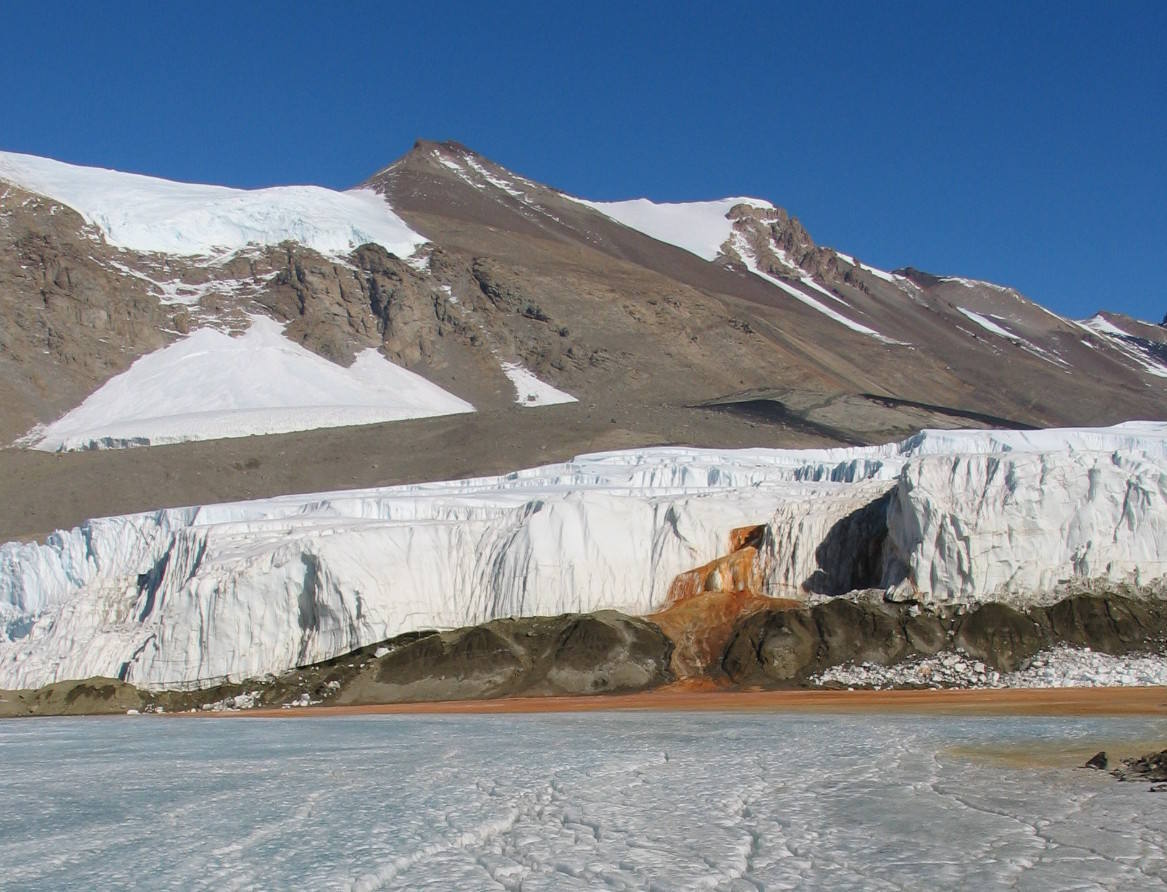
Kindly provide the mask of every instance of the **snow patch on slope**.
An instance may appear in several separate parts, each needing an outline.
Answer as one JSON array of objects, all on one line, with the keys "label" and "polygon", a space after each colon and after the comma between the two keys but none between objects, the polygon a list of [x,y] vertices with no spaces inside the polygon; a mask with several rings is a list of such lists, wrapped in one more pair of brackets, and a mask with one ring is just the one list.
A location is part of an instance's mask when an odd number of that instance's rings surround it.
[{"label": "snow patch on slope", "polygon": [[852,266],[860,268],[873,275],[887,282],[898,285],[902,285],[905,283],[913,284],[903,276],[899,276],[881,269],[873,267],[858,261],[851,255],[835,250],[834,254]]},{"label": "snow patch on slope", "polygon": [[1155,377],[1167,378],[1167,366],[1154,355],[1139,347],[1138,343],[1139,339],[1115,325],[1100,314],[1084,322],[1075,323],[1100,337],[1104,342],[1133,362],[1143,371]]},{"label": "snow patch on slope", "polygon": [[895,275],[880,269],[861,263],[859,263],[860,268],[877,277],[890,283],[898,284],[911,281],[904,277]]},{"label": "snow patch on slope", "polygon": [[1010,331],[988,317],[957,305],[956,310],[988,332],[1007,339],[1020,346],[1028,352],[1047,362],[1064,367],[1068,366],[1065,360],[1053,353],[1040,347]]},{"label": "snow patch on slope", "polygon": [[285,241],[293,241],[326,255],[343,256],[362,244],[376,243],[397,256],[407,257],[426,240],[412,230],[397,216],[382,196],[366,188],[340,192],[316,186],[291,186],[246,190],[219,186],[182,183],[147,176],[68,164],[34,156],[0,152],[0,178],[69,206],[102,232],[109,244],[126,249],[189,256],[208,256],[234,253],[250,245],[276,245]]},{"label": "snow patch on slope", "polygon": [[372,348],[361,352],[348,369],[331,362],[282,336],[283,325],[266,317],[254,316],[249,329],[237,338],[211,328],[199,329],[182,340],[138,359],[128,370],[110,380],[62,418],[45,428],[34,448],[52,451],[158,444],[295,431],[474,411],[472,406],[416,374],[390,362]]},{"label": "snow patch on slope", "polygon": [[[883,335],[871,328],[848,318],[780,278],[768,274],[760,268],[753,253],[739,233],[733,233],[732,239],[733,247],[748,269],[755,275],[775,285],[788,294],[806,305],[854,331],[874,338],[888,344],[896,344],[900,343]],[[811,284],[818,290],[845,305],[846,304],[805,277],[801,281]]]},{"label": "snow patch on slope", "polygon": [[516,393],[515,402],[526,407],[535,407],[576,402],[577,398],[560,390],[542,381],[519,363],[503,362],[501,366],[504,373],[514,386]]},{"label": "snow patch on slope", "polygon": [[743,197],[734,197],[711,201],[679,203],[656,203],[644,198],[618,202],[596,202],[565,195],[564,197],[589,207],[628,227],[641,232],[655,239],[681,248],[709,261],[713,261],[720,255],[722,246],[733,236],[733,222],[726,217],[733,207],[743,204],[758,208],[773,209],[773,205],[763,200]]},{"label": "snow patch on slope", "polygon": [[940,277],[940,281],[947,284],[956,284],[969,289],[974,289],[979,287],[988,288],[999,292],[1016,294],[1014,289],[986,281],[952,276]]},{"label": "snow patch on slope", "polygon": [[959,312],[985,330],[1004,338],[1011,340],[1018,340],[1019,338],[1011,332],[984,316],[975,312],[962,307],[955,307]]},{"label": "snow patch on slope", "polygon": [[262,290],[265,285],[278,276],[279,272],[275,271],[247,279],[212,278],[205,282],[196,284],[185,282],[180,279],[159,280],[118,261],[110,261],[108,265],[122,274],[135,278],[146,283],[162,304],[195,307],[209,294],[222,294],[237,298],[253,295]]},{"label": "snow patch on slope", "polygon": [[1115,325],[1099,313],[1083,323],[1088,327],[1101,334],[1108,334],[1124,338],[1131,337],[1131,334]]}]

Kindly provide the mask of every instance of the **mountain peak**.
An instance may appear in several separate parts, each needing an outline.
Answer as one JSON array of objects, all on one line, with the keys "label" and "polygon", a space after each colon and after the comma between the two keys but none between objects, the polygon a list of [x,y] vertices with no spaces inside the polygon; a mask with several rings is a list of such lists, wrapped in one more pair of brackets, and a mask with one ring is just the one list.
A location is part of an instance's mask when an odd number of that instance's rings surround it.
[{"label": "mountain peak", "polygon": [[450,153],[478,155],[474,151],[465,145],[455,140],[431,140],[423,138],[417,138],[408,154],[432,152],[435,150]]}]

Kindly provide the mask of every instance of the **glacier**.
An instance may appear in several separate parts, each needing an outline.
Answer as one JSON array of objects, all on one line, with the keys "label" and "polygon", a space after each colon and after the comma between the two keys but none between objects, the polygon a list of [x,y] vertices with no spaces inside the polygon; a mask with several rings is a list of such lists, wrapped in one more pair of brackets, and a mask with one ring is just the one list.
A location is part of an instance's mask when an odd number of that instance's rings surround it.
[{"label": "glacier", "polygon": [[40,542],[0,545],[0,688],[25,688],[96,675],[115,676],[145,687],[196,685],[279,672],[417,629],[459,627],[499,617],[613,609],[644,615],[663,605],[674,576],[724,553],[731,528],[765,525],[760,559],[763,594],[805,598],[833,530],[880,499],[888,500],[881,586],[907,588],[919,600],[944,603],[1033,598],[1069,580],[1107,580],[1149,585],[1167,573],[1167,422],[1132,422],[1109,428],[1030,431],[930,431],[884,446],[808,450],[655,448],[585,455],[563,463],[475,479],[290,496],[94,519]]},{"label": "glacier", "polygon": [[138,251],[222,259],[251,245],[272,246],[291,240],[328,256],[343,256],[365,243],[376,243],[397,256],[407,257],[427,240],[409,228],[380,194],[364,188],[341,192],[317,186],[285,186],[248,190],[221,186],[176,182],[154,177],[70,164],[26,154],[0,152],[0,180],[52,199],[75,210],[113,246]]}]

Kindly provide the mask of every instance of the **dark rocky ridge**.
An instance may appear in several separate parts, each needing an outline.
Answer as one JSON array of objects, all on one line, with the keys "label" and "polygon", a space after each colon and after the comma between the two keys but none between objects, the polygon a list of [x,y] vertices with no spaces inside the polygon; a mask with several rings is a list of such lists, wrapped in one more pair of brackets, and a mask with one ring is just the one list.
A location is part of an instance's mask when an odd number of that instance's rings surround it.
[{"label": "dark rocky ridge", "polygon": [[343,704],[489,698],[503,696],[539,696],[637,691],[672,681],[668,665],[673,645],[654,624],[607,610],[593,614],[497,620],[478,626],[428,636],[393,650],[375,665],[346,681],[333,702]]},{"label": "dark rocky ridge", "polygon": [[[652,621],[603,610],[595,614],[498,620],[464,629],[412,633],[280,675],[188,691],[145,691],[113,679],[62,682],[32,691],[0,692],[0,716],[54,715],[201,710],[245,696],[245,706],[342,705],[635,692],[675,681],[670,665],[675,643]],[[876,597],[835,598],[811,607],[772,606],[739,619],[721,656],[707,671],[707,678],[731,688],[795,688],[808,686],[813,676],[832,666],[868,661],[888,665],[946,650],[958,650],[1001,671],[1010,671],[1041,650],[1062,642],[1116,655],[1162,649],[1167,637],[1167,602],[1114,595],[1074,595],[1052,605],[1021,611],[1000,603],[987,603],[968,613],[958,608],[927,610],[916,605],[887,603]]]},{"label": "dark rocky ridge", "polygon": [[742,620],[726,650],[720,669],[736,684],[770,686],[801,685],[828,667],[865,661],[889,667],[910,658],[957,649],[997,670],[1009,673],[1040,651],[1062,643],[1116,655],[1158,648],[1167,638],[1167,603],[1118,595],[1075,595],[1048,606],[1035,606],[1024,611],[992,601],[967,612],[960,608],[921,609],[916,605],[838,598],[801,610],[762,611]]}]

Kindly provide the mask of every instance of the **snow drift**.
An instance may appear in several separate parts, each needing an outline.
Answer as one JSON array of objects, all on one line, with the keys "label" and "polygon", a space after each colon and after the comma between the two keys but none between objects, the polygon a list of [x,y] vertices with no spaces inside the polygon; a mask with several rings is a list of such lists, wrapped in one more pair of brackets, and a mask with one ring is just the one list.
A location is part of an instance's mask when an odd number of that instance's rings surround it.
[{"label": "snow drift", "polygon": [[733,223],[728,217],[729,212],[738,205],[769,209],[774,207],[769,201],[746,197],[734,197],[708,201],[672,203],[659,203],[643,198],[622,201],[600,202],[564,195],[564,197],[593,209],[624,225],[659,241],[679,247],[708,261],[714,261],[721,253],[722,247],[733,236]]},{"label": "snow drift", "polygon": [[141,685],[166,686],[259,675],[326,658],[412,629],[466,626],[501,616],[615,609],[644,614],[662,604],[675,575],[723,554],[729,529],[759,523],[768,527],[761,555],[765,593],[793,597],[840,555],[830,547],[838,532],[886,498],[885,547],[877,584],[912,588],[922,600],[1025,599],[1069,579],[1099,578],[1147,583],[1167,570],[1167,424],[1142,422],[1105,429],[1019,432],[926,431],[898,444],[870,448],[726,451],[662,448],[581,456],[572,462],[473,480],[294,496],[99,519],[54,535],[45,543],[0,545],[0,687],[32,687],[55,680],[112,674]]},{"label": "snow drift", "polygon": [[38,450],[55,451],[147,445],[286,432],[472,412],[474,407],[413,372],[394,364],[372,348],[361,352],[349,368],[342,367],[283,337],[283,325],[266,317],[253,316],[249,330],[237,338],[211,328],[197,330],[184,339],[138,359],[122,374],[115,376],[64,417],[27,437]]}]

